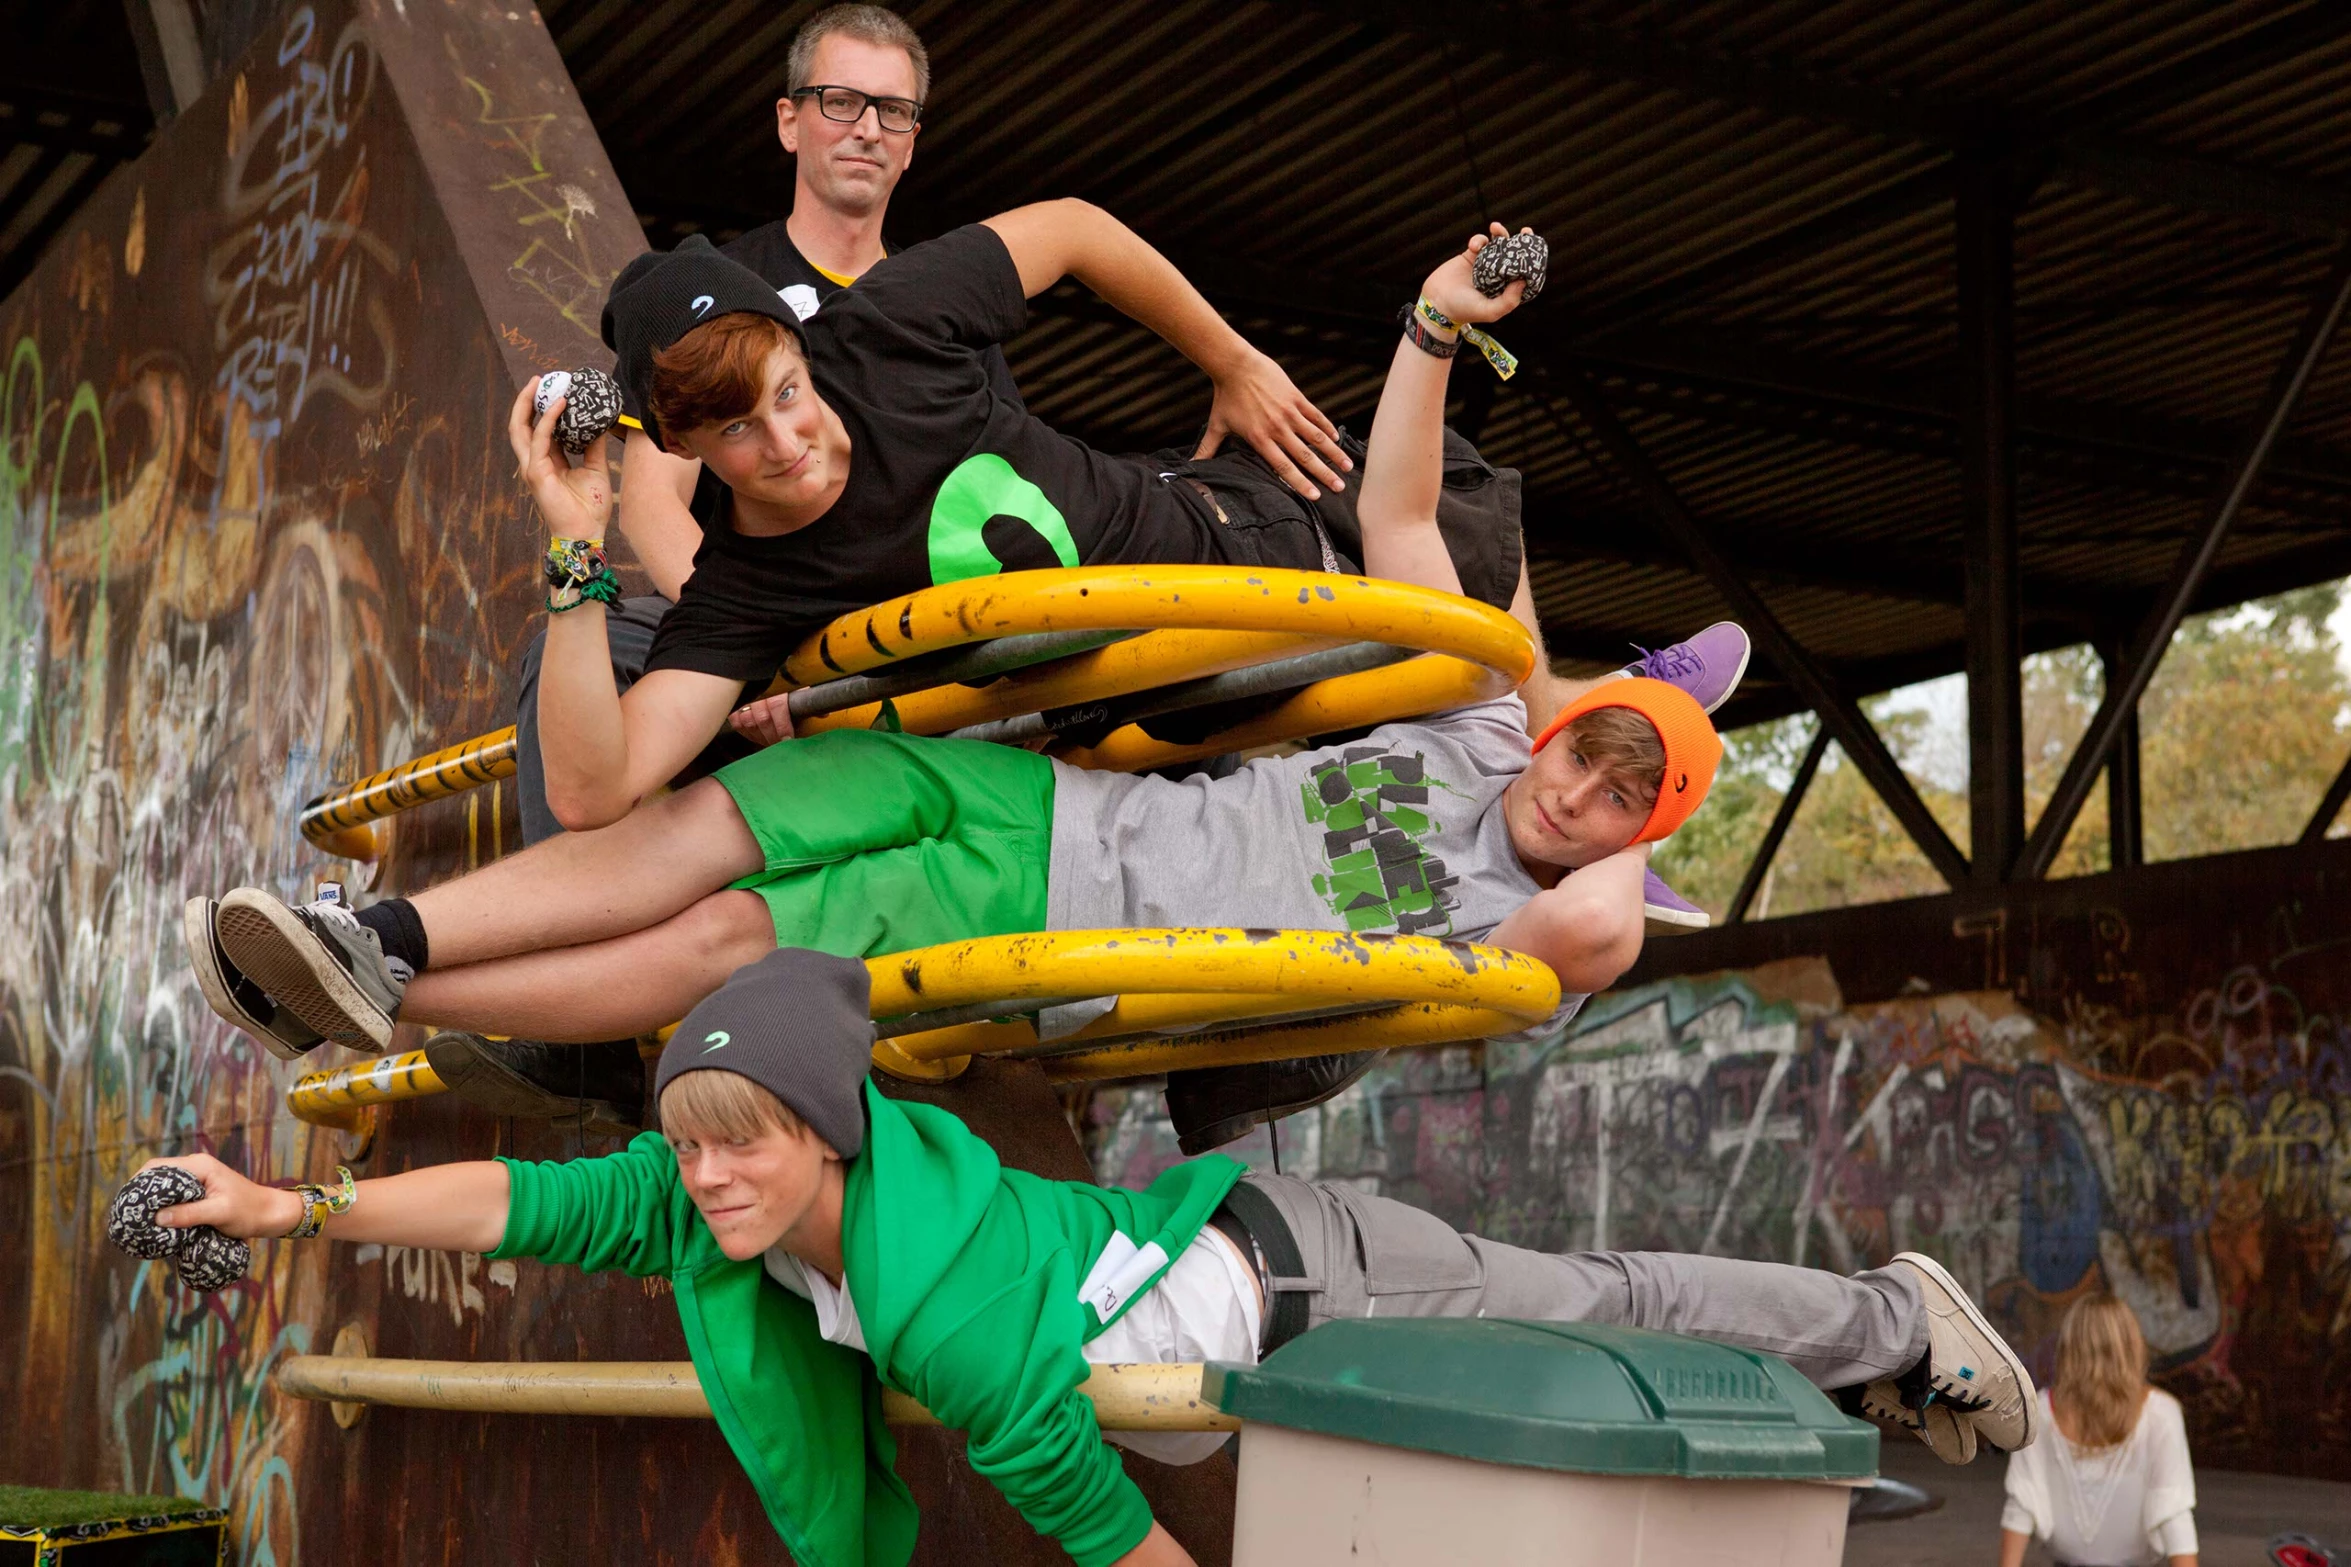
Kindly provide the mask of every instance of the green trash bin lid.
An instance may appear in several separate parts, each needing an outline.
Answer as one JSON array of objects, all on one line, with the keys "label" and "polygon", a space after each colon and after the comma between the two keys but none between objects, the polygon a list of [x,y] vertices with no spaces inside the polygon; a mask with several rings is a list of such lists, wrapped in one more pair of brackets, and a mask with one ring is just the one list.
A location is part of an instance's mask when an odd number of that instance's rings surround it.
[{"label": "green trash bin lid", "polygon": [[1876,1470],[1877,1429],[1847,1416],[1776,1356],[1663,1333],[1596,1324],[1475,1319],[1375,1319],[1332,1322],[1303,1335],[1255,1367],[1212,1364],[1205,1374],[1204,1397],[1229,1415],[1293,1429],[1488,1462],[1594,1474],[1731,1479],[1862,1480]]}]

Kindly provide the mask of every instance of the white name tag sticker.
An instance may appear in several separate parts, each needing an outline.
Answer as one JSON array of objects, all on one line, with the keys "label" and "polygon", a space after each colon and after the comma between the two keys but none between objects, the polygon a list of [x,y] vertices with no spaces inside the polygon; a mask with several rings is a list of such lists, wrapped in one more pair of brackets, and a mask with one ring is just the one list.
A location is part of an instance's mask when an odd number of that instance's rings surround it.
[{"label": "white name tag sticker", "polygon": [[1132,1296],[1167,1267],[1170,1259],[1156,1242],[1140,1248],[1123,1233],[1114,1232],[1079,1289],[1079,1299],[1094,1310],[1099,1320],[1106,1323],[1116,1317]]}]

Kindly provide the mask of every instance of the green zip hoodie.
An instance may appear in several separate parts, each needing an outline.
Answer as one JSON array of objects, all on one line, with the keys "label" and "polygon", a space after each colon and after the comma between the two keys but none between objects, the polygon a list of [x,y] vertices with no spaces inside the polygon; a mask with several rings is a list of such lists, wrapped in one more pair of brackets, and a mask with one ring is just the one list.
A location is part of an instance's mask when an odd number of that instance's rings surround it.
[{"label": "green zip hoodie", "polygon": [[1191,1242],[1243,1170],[1220,1156],[1175,1165],[1142,1192],[1056,1181],[1002,1168],[991,1149],[947,1110],[884,1098],[868,1083],[866,1148],[845,1167],[844,1272],[868,1345],[868,1355],[822,1340],[810,1302],[768,1279],[762,1259],[728,1260],[679,1182],[675,1157],[659,1133],[646,1133],[612,1156],[559,1163],[510,1161],[510,1213],[497,1256],[671,1278],[690,1353],[716,1418],[789,1551],[808,1567],[893,1567],[910,1559],[918,1521],[912,1498],[893,1470],[895,1447],[879,1414],[883,1384],[912,1396],[968,1437],[968,1458],[1038,1530],[1057,1539],[1081,1567],[1106,1565],[1141,1542],[1152,1523],[1147,1504],[1098,1433],[1091,1403],[1077,1390],[1089,1371],[1080,1349],[1148,1290]]}]

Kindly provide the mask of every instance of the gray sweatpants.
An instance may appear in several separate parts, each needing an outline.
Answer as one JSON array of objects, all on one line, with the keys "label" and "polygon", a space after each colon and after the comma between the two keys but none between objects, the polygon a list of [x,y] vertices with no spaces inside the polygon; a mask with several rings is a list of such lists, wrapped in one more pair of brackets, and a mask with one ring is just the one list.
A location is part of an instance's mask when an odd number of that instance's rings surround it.
[{"label": "gray sweatpants", "polygon": [[1877,1269],[1851,1276],[1779,1264],[1658,1252],[1539,1253],[1466,1234],[1421,1209],[1341,1185],[1253,1172],[1243,1178],[1278,1207],[1300,1249],[1303,1278],[1286,1283],[1309,1294],[1308,1328],[1336,1319],[1380,1316],[1480,1317],[1599,1322],[1672,1332],[1780,1355],[1817,1387],[1842,1388],[1900,1374],[1927,1354],[1929,1329],[1914,1276],[1908,1268]]}]

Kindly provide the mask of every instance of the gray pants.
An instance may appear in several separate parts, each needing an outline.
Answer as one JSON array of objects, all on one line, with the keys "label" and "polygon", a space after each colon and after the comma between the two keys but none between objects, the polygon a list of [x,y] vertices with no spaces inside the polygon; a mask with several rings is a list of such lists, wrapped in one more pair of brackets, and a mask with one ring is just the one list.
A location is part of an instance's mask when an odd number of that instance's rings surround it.
[{"label": "gray pants", "polygon": [[1309,1328],[1344,1317],[1481,1317],[1598,1322],[1678,1333],[1779,1355],[1815,1385],[1832,1390],[1898,1375],[1926,1356],[1930,1329],[1909,1268],[1878,1269],[1847,1277],[1816,1269],[1695,1255],[1647,1252],[1538,1253],[1462,1233],[1424,1210],[1341,1185],[1252,1172],[1243,1178],[1277,1206],[1300,1249]]}]

